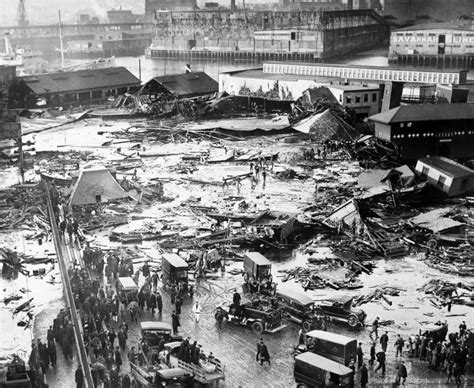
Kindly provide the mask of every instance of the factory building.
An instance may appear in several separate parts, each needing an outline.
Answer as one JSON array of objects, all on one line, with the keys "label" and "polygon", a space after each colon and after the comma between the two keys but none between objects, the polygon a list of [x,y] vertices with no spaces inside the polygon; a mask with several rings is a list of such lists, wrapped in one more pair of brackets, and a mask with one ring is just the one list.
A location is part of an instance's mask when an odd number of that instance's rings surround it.
[{"label": "factory building", "polygon": [[389,62],[402,65],[444,68],[454,68],[469,69],[474,68],[474,24],[470,23],[466,24],[448,23],[431,23],[408,27],[396,30],[391,33],[390,41]]}]

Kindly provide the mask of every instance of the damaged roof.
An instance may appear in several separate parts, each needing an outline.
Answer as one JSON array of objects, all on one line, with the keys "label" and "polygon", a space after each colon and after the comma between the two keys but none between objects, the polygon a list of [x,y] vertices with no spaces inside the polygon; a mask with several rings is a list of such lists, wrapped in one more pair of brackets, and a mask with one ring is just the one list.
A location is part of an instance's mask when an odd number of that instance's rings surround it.
[{"label": "damaged roof", "polygon": [[218,83],[205,72],[192,72],[188,73],[162,76],[153,78],[153,80],[159,83],[171,93],[183,98],[215,93],[218,92]]},{"label": "damaged roof", "polygon": [[427,157],[421,158],[420,157],[419,162],[436,169],[437,170],[447,176],[455,178],[458,177],[470,176],[474,175],[474,170],[467,167],[448,158],[437,156],[431,156]]},{"label": "damaged roof", "polygon": [[453,210],[450,208],[442,208],[440,209],[436,209],[426,213],[423,213],[409,219],[409,222],[420,227],[427,229],[435,233],[440,233],[465,225],[462,223],[454,220],[450,218],[444,217],[447,214]]},{"label": "damaged roof", "polygon": [[369,117],[369,120],[385,124],[403,123],[407,122],[424,121],[436,121],[459,120],[474,119],[474,104],[464,103],[446,103],[444,104],[425,104],[400,106],[378,114]]},{"label": "damaged roof", "polygon": [[113,67],[110,68],[59,72],[26,76],[20,78],[26,85],[30,89],[37,95],[44,95],[56,93],[66,93],[87,91],[92,90],[111,89],[119,87],[132,87],[139,86],[141,82],[128,70],[124,67]]}]

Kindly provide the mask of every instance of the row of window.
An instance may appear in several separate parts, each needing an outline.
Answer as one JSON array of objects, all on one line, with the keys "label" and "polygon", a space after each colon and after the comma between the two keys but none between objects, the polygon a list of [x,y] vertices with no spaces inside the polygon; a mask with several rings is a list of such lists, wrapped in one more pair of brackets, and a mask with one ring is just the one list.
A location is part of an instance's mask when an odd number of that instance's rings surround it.
[{"label": "row of window", "polygon": [[443,73],[436,72],[400,70],[360,68],[328,67],[324,66],[308,65],[299,65],[264,63],[263,70],[264,73],[280,74],[288,74],[318,76],[325,76],[346,78],[359,79],[369,79],[386,80],[433,83],[456,83],[454,84],[465,82],[460,72]]},{"label": "row of window", "polygon": [[400,134],[396,134],[392,136],[393,139],[416,138],[426,138],[428,137],[445,138],[445,137],[450,138],[455,136],[470,135],[474,135],[474,130],[470,131],[458,131],[442,132],[436,133],[432,132],[426,133],[416,133]]},{"label": "row of window", "polygon": [[[353,95],[346,95],[346,104],[352,104]],[[368,93],[364,93],[363,96],[363,102],[365,103],[369,102],[369,95]],[[356,95],[355,98],[355,103],[361,103],[362,97],[361,95]],[[372,102],[377,102],[377,93],[372,93]],[[342,95],[339,96],[339,101],[342,102]]]}]

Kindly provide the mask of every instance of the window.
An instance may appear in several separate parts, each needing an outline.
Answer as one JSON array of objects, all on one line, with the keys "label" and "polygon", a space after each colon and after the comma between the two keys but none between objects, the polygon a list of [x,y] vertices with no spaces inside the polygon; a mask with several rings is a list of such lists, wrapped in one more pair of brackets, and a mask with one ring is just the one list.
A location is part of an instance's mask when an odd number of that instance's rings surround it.
[{"label": "window", "polygon": [[349,95],[347,95],[346,98],[346,102],[347,104],[351,104],[352,102],[352,97]]},{"label": "window", "polygon": [[369,99],[368,94],[364,94],[364,102],[368,102]]},{"label": "window", "polygon": [[438,181],[437,180],[437,185],[438,187],[443,188],[445,184],[446,180],[446,177],[440,175]]},{"label": "window", "polygon": [[377,93],[372,93],[372,102],[376,102],[377,100]]},{"label": "window", "polygon": [[429,170],[429,168],[427,167],[423,167],[422,170],[421,175],[425,177],[428,176]]},{"label": "window", "polygon": [[358,103],[362,102],[361,101],[361,96],[359,95],[358,94],[355,98],[355,102]]}]

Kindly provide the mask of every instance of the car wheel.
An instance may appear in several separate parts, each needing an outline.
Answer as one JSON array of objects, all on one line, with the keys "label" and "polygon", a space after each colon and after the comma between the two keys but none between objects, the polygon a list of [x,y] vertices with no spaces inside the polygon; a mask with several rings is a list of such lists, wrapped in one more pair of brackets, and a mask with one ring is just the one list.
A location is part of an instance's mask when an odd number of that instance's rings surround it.
[{"label": "car wheel", "polygon": [[260,334],[263,333],[264,329],[263,324],[261,322],[257,321],[253,323],[252,324],[252,329],[256,334]]},{"label": "car wheel", "polygon": [[309,321],[305,321],[302,323],[302,327],[305,332],[309,332],[311,329],[311,322]]},{"label": "car wheel", "polygon": [[358,325],[359,321],[357,317],[358,316],[352,315],[351,314],[348,318],[348,325],[352,327],[356,327]]}]

